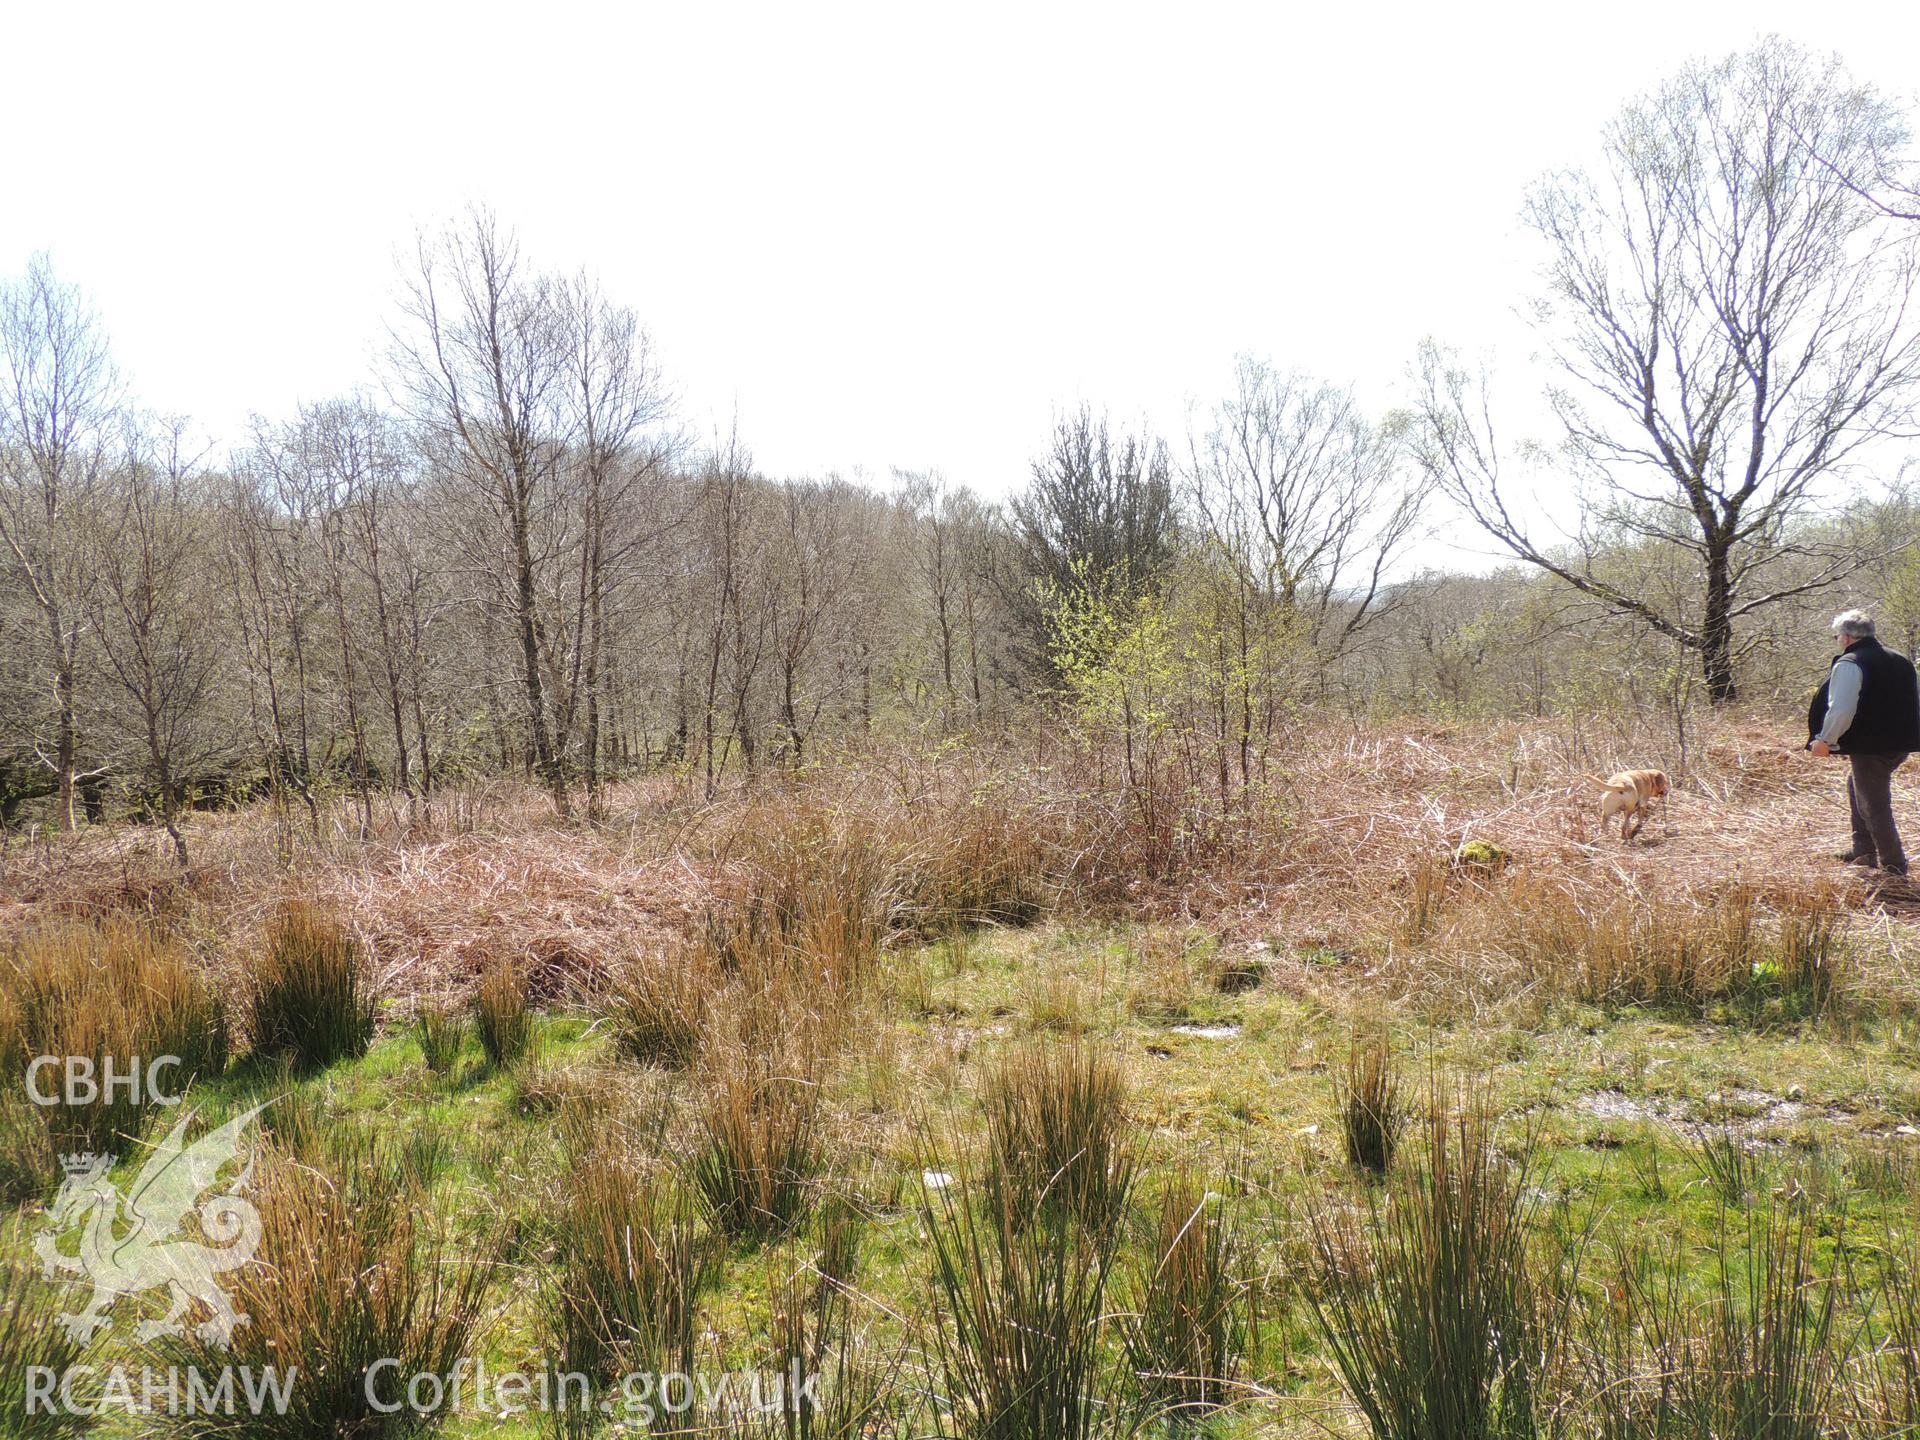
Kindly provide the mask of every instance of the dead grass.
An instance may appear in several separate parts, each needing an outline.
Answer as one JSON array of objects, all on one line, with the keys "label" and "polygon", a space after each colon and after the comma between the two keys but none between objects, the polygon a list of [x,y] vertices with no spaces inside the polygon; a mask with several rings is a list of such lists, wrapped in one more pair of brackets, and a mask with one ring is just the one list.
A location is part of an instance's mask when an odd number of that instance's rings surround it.
[{"label": "dead grass", "polygon": [[[1172,855],[1163,834],[1088,791],[1088,772],[1040,734],[1021,746],[887,751],[729,788],[709,804],[668,776],[612,786],[606,826],[559,828],[536,789],[503,780],[443,794],[431,823],[407,826],[401,806],[379,816],[372,841],[355,841],[349,816],[325,811],[321,834],[283,834],[267,807],[188,818],[196,871],[180,878],[156,834],[128,826],[9,846],[0,873],[0,933],[49,912],[148,913],[241,972],[288,886],[311,892],[359,939],[380,994],[463,996],[498,958],[524,964],[543,1000],[596,989],[635,954],[660,952],[702,932],[782,927],[804,947],[859,950],[870,937],[1025,921],[1044,908],[1087,906],[1140,919],[1204,920],[1229,950],[1270,934],[1286,940],[1268,973],[1288,989],[1318,989],[1327,978],[1288,958],[1295,937],[1334,935],[1392,990],[1427,963],[1425,953],[1480,886],[1503,877],[1459,874],[1448,860],[1479,839],[1513,857],[1509,872],[1548,877],[1592,912],[1613,894],[1656,894],[1698,906],[1729,885],[1742,885],[1769,916],[1823,885],[1835,889],[1849,926],[1910,923],[1920,909],[1875,897],[1830,858],[1845,840],[1843,771],[1797,750],[1797,716],[1709,718],[1684,756],[1666,735],[1558,718],[1522,724],[1369,723],[1317,716],[1311,765],[1271,768],[1258,810]],[[1664,765],[1677,790],[1634,845],[1601,839],[1584,773],[1626,763]],[[1895,793],[1903,814],[1920,813],[1920,767],[1908,767]],[[837,874],[828,910],[806,892],[806,877]]]},{"label": "dead grass", "polygon": [[[192,882],[161,906],[167,933],[252,967],[262,918],[288,892],[323,896],[404,1016],[442,1016],[508,973],[523,979],[510,1006],[584,1003],[593,1020],[545,1025],[541,1060],[436,1082],[382,1050],[351,1074],[310,1081],[271,1117],[275,1142],[326,1170],[324,1086],[432,1110],[439,1133],[416,1132],[392,1159],[404,1200],[466,1180],[476,1156],[441,1144],[461,1115],[517,1136],[487,1193],[521,1220],[531,1274],[572,1244],[571,1317],[507,1301],[556,1356],[689,1345],[685,1238],[724,1235],[728,1289],[707,1296],[697,1322],[728,1347],[767,1316],[786,1350],[836,1348],[846,1333],[830,1285],[744,1295],[741,1269],[819,1248],[821,1276],[850,1274],[815,1215],[852,1191],[877,1217],[863,1289],[897,1304],[905,1282],[925,1304],[898,1321],[966,1422],[1030,1440],[1037,1394],[1093,1434],[1113,1418],[1088,1397],[1131,1390],[1150,1407],[1212,1408],[1234,1380],[1283,1381],[1318,1405],[1333,1374],[1303,1341],[1310,1235],[1291,1223],[1257,1241],[1297,1251],[1273,1284],[1280,1355],[1248,1355],[1230,1207],[1201,1178],[1232,1194],[1247,1150],[1303,1158],[1305,1182],[1332,1193],[1319,1261],[1365,1288],[1348,1296],[1374,1346],[1348,1352],[1349,1383],[1378,1387],[1402,1338],[1446,1346],[1469,1412],[1498,1410],[1470,1348],[1530,1315],[1524,1293],[1473,1297],[1453,1278],[1508,1246],[1511,1169],[1479,1120],[1413,1130],[1386,1186],[1360,1186],[1338,1168],[1343,1139],[1363,1159],[1391,1150],[1393,1073],[1384,1051],[1361,1045],[1340,1089],[1341,1046],[1354,1015],[1379,1016],[1404,996],[1442,1010],[1564,996],[1598,1005],[1764,1003],[1853,993],[1863,940],[1906,924],[1817,857],[1773,866],[1739,846],[1796,842],[1839,820],[1825,773],[1759,764],[1748,739],[1703,758],[1643,847],[1592,842],[1588,798],[1566,776],[1607,765],[1594,738],[1504,727],[1339,727],[1297,782],[1281,772],[1247,826],[1186,839],[1119,815],[1043,749],[839,761],[696,804],[665,781],[616,788],[608,827],[559,827],[509,786],[431,828],[312,848],[289,873],[242,862],[234,895]],[[1497,1023],[1446,1027],[1443,1066],[1501,1071],[1503,1096],[1536,1107],[1580,1167],[1583,1085],[1626,1083],[1632,1054],[1560,1066],[1542,1029]],[[1794,1056],[1809,1130],[1844,1103],[1889,1136],[1916,1111],[1912,1092],[1827,1094],[1825,1062]],[[269,835],[256,816],[210,817],[209,864]],[[1069,912],[1059,929],[1029,940],[972,929],[1028,919],[1025,895]],[[1130,1201],[1144,1157],[1176,1153],[1199,1169]],[[933,1184],[913,1138],[951,1132],[954,1180]],[[1604,1016],[1595,1029],[1633,1029],[1636,1055],[1671,1017]],[[1717,1084],[1771,1082],[1732,1075],[1738,1033],[1708,1060]],[[1454,863],[1482,837],[1514,858],[1503,866]],[[1223,1020],[1220,1036],[1155,1034],[1168,1020]],[[1491,1277],[1496,1293],[1536,1278],[1517,1261]],[[1659,1082],[1691,1098],[1707,1083],[1668,1070]],[[1807,1049],[1846,1045],[1831,1028],[1806,1028]],[[918,1215],[900,1205],[919,1172],[926,1198]],[[1126,1293],[1102,1293],[1117,1247]],[[1133,1376],[1106,1375],[1125,1347]]]},{"label": "dead grass", "polygon": [[1846,891],[1833,881],[1795,891],[1733,883],[1691,894],[1662,887],[1594,891],[1566,873],[1527,868],[1493,879],[1454,882],[1429,937],[1392,955],[1382,970],[1396,993],[1451,996],[1459,1004],[1487,1003],[1525,993],[1545,999],[1572,998],[1605,1006],[1656,1005],[1700,1013],[1715,1005],[1735,1005],[1755,1019],[1794,1021],[1820,1016],[1852,974],[1846,942]]}]

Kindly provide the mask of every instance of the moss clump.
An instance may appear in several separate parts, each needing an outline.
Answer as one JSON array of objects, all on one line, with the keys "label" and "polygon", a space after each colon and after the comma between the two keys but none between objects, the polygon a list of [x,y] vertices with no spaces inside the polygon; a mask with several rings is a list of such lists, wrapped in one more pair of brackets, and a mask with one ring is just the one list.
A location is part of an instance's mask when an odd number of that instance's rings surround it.
[{"label": "moss clump", "polygon": [[1454,868],[1461,870],[1471,870],[1492,873],[1503,869],[1513,858],[1510,852],[1490,841],[1483,839],[1473,839],[1462,844],[1453,858]]}]

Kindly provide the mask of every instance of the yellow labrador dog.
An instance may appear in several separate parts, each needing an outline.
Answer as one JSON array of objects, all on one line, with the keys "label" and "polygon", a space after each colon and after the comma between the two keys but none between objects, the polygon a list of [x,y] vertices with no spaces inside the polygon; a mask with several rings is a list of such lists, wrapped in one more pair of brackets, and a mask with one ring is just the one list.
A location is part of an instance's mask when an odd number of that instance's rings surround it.
[{"label": "yellow labrador dog", "polygon": [[1643,825],[1652,800],[1668,795],[1669,783],[1666,774],[1658,769],[1640,769],[1617,773],[1605,779],[1592,775],[1582,777],[1606,791],[1601,801],[1602,831],[1609,831],[1615,814],[1621,814],[1621,838],[1624,843],[1636,836]]}]

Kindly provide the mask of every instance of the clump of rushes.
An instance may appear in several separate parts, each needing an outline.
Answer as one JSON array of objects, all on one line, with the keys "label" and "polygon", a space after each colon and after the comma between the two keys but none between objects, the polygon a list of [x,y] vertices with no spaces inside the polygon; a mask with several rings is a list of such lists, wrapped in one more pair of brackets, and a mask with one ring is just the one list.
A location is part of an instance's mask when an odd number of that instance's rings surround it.
[{"label": "clump of rushes", "polygon": [[88,1347],[70,1338],[58,1319],[66,1307],[62,1289],[45,1283],[24,1261],[0,1260],[0,1434],[12,1440],[64,1440],[85,1435],[93,1423],[81,1408],[36,1402],[29,1413],[28,1388],[32,1375],[50,1373],[63,1376],[80,1361]]},{"label": "clump of rushes", "polygon": [[[108,1067],[118,1076],[165,1056],[181,1062],[158,1077],[171,1093],[183,1091],[195,1078],[220,1074],[228,1055],[227,1009],[219,991],[182,948],[139,920],[119,916],[98,922],[62,921],[36,926],[17,936],[0,956],[0,1075],[14,1094],[25,1095],[28,1068],[38,1056],[81,1057],[89,1061],[98,1088],[93,1100],[34,1108],[56,1151],[115,1150],[141,1131],[144,1109],[159,1102],[143,1083],[136,1097],[126,1086],[106,1087]],[[42,1070],[36,1080],[42,1092],[59,1088],[61,1079]],[[22,1156],[40,1148],[24,1132],[15,1137]]]},{"label": "clump of rushes", "polygon": [[1088,998],[1080,983],[1069,974],[1058,970],[1050,970],[1031,985],[1028,995],[1029,1024],[1036,1030],[1052,1031],[1067,1035],[1079,1035],[1086,1027]]},{"label": "clump of rushes", "polygon": [[429,1003],[422,1005],[415,1018],[415,1035],[421,1049],[424,1062],[432,1073],[444,1075],[452,1071],[465,1042],[467,1031],[467,1018],[460,1010],[444,1004]]},{"label": "clump of rushes", "polygon": [[755,1046],[731,1036],[708,1049],[707,1090],[697,1118],[698,1135],[685,1167],[690,1181],[703,1198],[716,1225],[729,1236],[761,1238],[787,1232],[807,1215],[826,1164],[817,1063]]},{"label": "clump of rushes", "polygon": [[719,1255],[698,1227],[692,1200],[664,1172],[639,1170],[628,1158],[609,1148],[596,1148],[578,1157],[565,1178],[555,1225],[556,1263],[543,1308],[553,1354],[561,1369],[589,1375],[601,1384],[629,1371],[691,1370],[697,1333],[697,1296],[717,1271]]},{"label": "clump of rushes", "polygon": [[1133,980],[1128,999],[1129,1010],[1137,1017],[1150,1021],[1184,1020],[1191,1011],[1195,985],[1191,957],[1184,936],[1170,934],[1164,931],[1149,931],[1135,942],[1132,951]]},{"label": "clump of rushes", "polygon": [[1909,1228],[1903,1235],[1890,1228],[1882,1255],[1878,1329],[1881,1338],[1869,1401],[1876,1409],[1875,1420],[1885,1434],[1920,1434],[1920,1232]]},{"label": "clump of rushes", "polygon": [[58,1150],[49,1126],[38,1107],[32,1106],[24,1096],[0,1092],[0,1205],[14,1205],[27,1200],[47,1198],[59,1181]]},{"label": "clump of rushes", "polygon": [[1026,925],[1042,914],[1053,885],[1040,815],[1022,812],[997,786],[972,787],[901,841],[895,870],[901,920],[918,933],[929,936],[987,925]]},{"label": "clump of rushes", "polygon": [[[934,1370],[942,1390],[937,1407],[958,1433],[979,1440],[1086,1440],[1103,1433],[1113,1417],[1102,1397],[1114,1393],[1106,1369],[1108,1310],[1105,1298],[1121,1227],[1085,1226],[1062,1206],[1016,1215],[1008,1190],[982,1185],[977,1208],[963,1183],[922,1193],[921,1218],[931,1254],[932,1344]],[[1117,1179],[1113,1202],[1123,1205],[1130,1176]]]},{"label": "clump of rushes", "polygon": [[1758,1152],[1749,1149],[1732,1122],[1732,1115],[1721,1107],[1708,1121],[1690,1130],[1685,1141],[1689,1156],[1723,1205],[1737,1207],[1745,1205],[1760,1183],[1764,1164]]},{"label": "clump of rushes", "polygon": [[482,976],[475,997],[474,1015],[477,1034],[489,1064],[497,1068],[512,1065],[524,1057],[532,1046],[534,1029],[532,1009],[524,980],[516,966],[506,960],[489,966]]},{"label": "clump of rushes", "polygon": [[[1786,1201],[1746,1220],[1743,1246],[1722,1234],[1715,1290],[1707,1307],[1704,1349],[1687,1347],[1695,1365],[1683,1366],[1682,1387],[1694,1434],[1822,1437],[1832,1434],[1833,1404],[1844,1365],[1837,1322],[1838,1283],[1816,1273],[1813,1248],[1824,1221],[1809,1205]],[[1735,1245],[1744,1250],[1731,1264]]]},{"label": "clump of rushes", "polygon": [[616,1047],[631,1060],[668,1069],[686,1069],[699,1055],[714,998],[725,978],[715,960],[704,949],[690,949],[683,954],[636,961],[615,976],[608,989],[606,1004]]},{"label": "clump of rushes", "polygon": [[1231,1209],[1195,1172],[1176,1171],[1160,1195],[1151,1242],[1131,1277],[1128,1308],[1119,1318],[1123,1342],[1142,1399],[1150,1413],[1191,1424],[1230,1404],[1248,1348],[1250,1291],[1243,1278],[1250,1249]]},{"label": "clump of rushes", "polygon": [[756,898],[770,915],[777,940],[772,953],[754,958],[800,969],[817,989],[836,994],[849,990],[868,970],[884,935],[889,904],[884,839],[866,816],[807,804],[791,810],[780,823],[756,835],[748,847],[757,863]]},{"label": "clump of rushes", "polygon": [[[257,1260],[220,1277],[236,1309],[250,1319],[233,1330],[229,1346],[210,1330],[189,1327],[184,1335],[155,1342],[156,1362],[212,1376],[230,1366],[259,1375],[271,1369],[285,1380],[287,1405],[175,1412],[160,1419],[161,1432],[199,1440],[298,1440],[329,1435],[391,1440],[418,1435],[440,1417],[418,1415],[405,1406],[405,1378],[426,1373],[446,1376],[469,1350],[485,1315],[487,1290],[501,1246],[496,1233],[462,1234],[456,1242],[436,1226],[396,1155],[376,1136],[354,1133],[319,1148],[326,1156],[294,1159],[271,1147],[258,1156],[248,1193],[261,1226]],[[398,1361],[375,1372],[369,1397],[369,1370],[379,1361]]]},{"label": "clump of rushes", "polygon": [[1729,887],[1704,904],[1662,895],[1636,896],[1631,904],[1594,906],[1559,888],[1537,884],[1517,889],[1512,896],[1510,929],[1515,950],[1542,984],[1606,1006],[1661,1005],[1698,1013],[1731,1002],[1761,1021],[1816,1018],[1827,1009],[1846,977],[1843,913],[1833,896],[1821,890],[1788,898],[1776,929],[1764,926],[1754,891],[1746,887]]},{"label": "clump of rushes", "polygon": [[1770,963],[1766,959],[1754,965],[1754,978],[1765,999],[1778,998],[1785,1019],[1815,1018],[1826,1011],[1838,986],[1846,954],[1843,942],[1844,914],[1833,894],[1813,893],[1784,908]]},{"label": "clump of rushes", "polygon": [[1433,1437],[1518,1437],[1542,1434],[1547,1424],[1548,1384],[1572,1292],[1558,1269],[1537,1268],[1528,1246],[1536,1219],[1528,1170],[1534,1146],[1529,1139],[1515,1163],[1501,1160],[1494,1147],[1490,1100],[1485,1090],[1470,1091],[1456,1113],[1448,1087],[1434,1080],[1418,1163],[1400,1165],[1388,1187],[1368,1187],[1360,1209],[1330,1198],[1313,1202],[1308,1214],[1311,1243],[1307,1311],[1340,1380],[1377,1440],[1429,1440]]},{"label": "clump of rushes", "polygon": [[312,902],[297,899],[283,906],[268,929],[265,951],[255,968],[247,995],[252,1048],[261,1055],[284,1057],[298,1070],[311,1071],[367,1052],[374,1031],[376,1002],[355,941],[336,919]]},{"label": "clump of rushes", "polygon": [[1129,1119],[1127,1083],[1119,1059],[1088,1044],[1034,1044],[1011,1051],[988,1077],[981,1093],[987,1124],[986,1186],[996,1198],[995,1212],[1023,1225],[1042,1212],[1063,1212],[1096,1229],[1109,1230],[1120,1217],[1138,1165]]},{"label": "clump of rushes", "polygon": [[[1677,1238],[1660,1253],[1637,1236],[1620,1243],[1606,1303],[1588,1308],[1581,1331],[1579,1388],[1591,1408],[1591,1433],[1608,1436],[1709,1436],[1756,1440],[1822,1440],[1838,1434],[1906,1434],[1894,1410],[1849,1429],[1839,1413],[1850,1345],[1837,1316],[1840,1282],[1817,1271],[1814,1246],[1832,1217],[1796,1199],[1744,1216],[1736,1233],[1728,1209],[1720,1209],[1707,1296],[1696,1302],[1688,1280],[1697,1263]],[[1883,1389],[1882,1403],[1898,1399]]]},{"label": "clump of rushes", "polygon": [[1403,936],[1409,944],[1418,944],[1426,940],[1437,928],[1449,898],[1451,886],[1456,874],[1450,857],[1426,857],[1416,863],[1409,877],[1406,903],[1401,923]]},{"label": "clump of rushes", "polygon": [[1391,1166],[1407,1117],[1403,1088],[1388,1042],[1383,1036],[1364,1041],[1356,1035],[1350,1046],[1343,1079],[1336,1079],[1336,1096],[1347,1162],[1375,1176],[1384,1176]]},{"label": "clump of rushes", "polygon": [[855,1295],[850,1283],[859,1255],[862,1222],[850,1206],[840,1203],[830,1207],[821,1224],[821,1243],[809,1262],[791,1247],[769,1253],[769,1368],[790,1382],[777,1409],[769,1405],[762,1413],[732,1417],[728,1433],[749,1440],[876,1440],[882,1436],[906,1437],[920,1432],[907,1425],[915,1401],[900,1384],[904,1356],[901,1351],[877,1347],[855,1322]]}]

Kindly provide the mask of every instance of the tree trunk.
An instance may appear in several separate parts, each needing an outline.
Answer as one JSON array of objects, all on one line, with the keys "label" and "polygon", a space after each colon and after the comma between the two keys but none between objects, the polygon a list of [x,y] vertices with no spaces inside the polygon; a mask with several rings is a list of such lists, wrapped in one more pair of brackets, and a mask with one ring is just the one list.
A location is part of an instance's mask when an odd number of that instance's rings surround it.
[{"label": "tree trunk", "polygon": [[56,761],[58,769],[59,801],[58,808],[59,828],[66,833],[77,829],[76,798],[77,744],[73,702],[73,677],[70,669],[63,665],[56,673],[54,686],[58,713],[58,725],[56,745]]},{"label": "tree trunk", "polygon": [[571,810],[563,770],[556,755],[547,722],[540,673],[540,648],[535,609],[537,604],[529,532],[530,523],[525,494],[515,494],[513,515],[516,577],[516,615],[521,661],[536,762],[560,819],[570,818]]},{"label": "tree trunk", "polygon": [[1724,548],[1715,546],[1707,554],[1708,569],[1705,601],[1700,632],[1700,646],[1704,675],[1710,699],[1715,705],[1730,703],[1737,698],[1733,659],[1732,592],[1728,554]]}]

